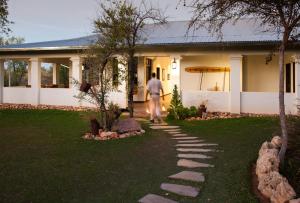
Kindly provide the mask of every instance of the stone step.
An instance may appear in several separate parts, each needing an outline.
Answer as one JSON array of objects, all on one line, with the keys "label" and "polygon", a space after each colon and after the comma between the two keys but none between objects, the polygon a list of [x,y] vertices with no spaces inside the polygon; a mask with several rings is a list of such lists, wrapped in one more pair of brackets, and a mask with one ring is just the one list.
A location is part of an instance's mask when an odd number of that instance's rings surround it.
[{"label": "stone step", "polygon": [[180,127],[178,126],[150,126],[150,128],[155,130],[164,129],[177,129]]},{"label": "stone step", "polygon": [[178,134],[174,134],[171,136],[188,136],[188,134],[180,133],[176,133]]},{"label": "stone step", "polygon": [[200,190],[197,188],[190,186],[176,184],[162,183],[160,187],[163,190],[177,194],[183,196],[191,197],[195,197],[198,196]]},{"label": "stone step", "polygon": [[171,139],[180,140],[185,140],[194,139],[198,139],[198,137],[175,137],[177,138],[173,138]]},{"label": "stone step", "polygon": [[137,202],[142,203],[177,203],[179,202],[169,199],[168,199],[164,197],[158,195],[152,194],[148,194],[142,198]]},{"label": "stone step", "polygon": [[178,131],[175,131],[171,132],[167,132],[172,135],[176,134],[180,134],[182,132]]},{"label": "stone step", "polygon": [[214,152],[217,150],[213,149],[207,149],[193,148],[177,148],[177,151],[182,152]]},{"label": "stone step", "polygon": [[181,159],[177,162],[177,166],[189,168],[203,168],[214,167],[214,165],[203,163],[198,162],[190,160],[185,159]]},{"label": "stone step", "polygon": [[189,136],[186,134],[174,134],[171,136],[176,137],[180,137]]},{"label": "stone step", "polygon": [[196,147],[211,146],[216,146],[219,144],[207,143],[201,143],[199,144],[178,144],[175,146],[182,147]]},{"label": "stone step", "polygon": [[178,143],[197,143],[204,142],[204,140],[178,140]]},{"label": "stone step", "polygon": [[181,131],[181,129],[167,129],[163,131],[167,132],[174,132]]},{"label": "stone step", "polygon": [[167,126],[169,124],[165,123],[154,123],[150,124],[150,126]]},{"label": "stone step", "polygon": [[178,158],[193,159],[210,159],[213,157],[201,154],[178,154],[177,156]]},{"label": "stone step", "polygon": [[203,174],[198,172],[188,171],[182,171],[182,172],[169,176],[169,178],[173,179],[177,179],[189,181],[198,182],[204,182],[205,180],[205,178]]}]

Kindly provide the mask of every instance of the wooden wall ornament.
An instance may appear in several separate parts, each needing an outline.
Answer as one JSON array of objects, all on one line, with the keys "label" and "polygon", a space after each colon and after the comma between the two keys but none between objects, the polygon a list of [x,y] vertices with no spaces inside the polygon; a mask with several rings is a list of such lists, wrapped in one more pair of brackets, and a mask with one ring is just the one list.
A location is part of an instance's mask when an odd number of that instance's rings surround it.
[{"label": "wooden wall ornament", "polygon": [[206,73],[213,72],[211,73],[216,72],[230,72],[230,68],[228,67],[211,67],[201,66],[198,66],[194,67],[189,67],[185,68],[185,71],[191,73]]}]

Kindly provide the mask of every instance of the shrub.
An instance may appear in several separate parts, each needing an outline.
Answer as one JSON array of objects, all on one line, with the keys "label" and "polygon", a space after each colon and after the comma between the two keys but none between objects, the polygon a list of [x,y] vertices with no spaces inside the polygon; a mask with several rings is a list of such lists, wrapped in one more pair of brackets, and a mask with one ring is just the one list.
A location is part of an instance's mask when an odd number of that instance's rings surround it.
[{"label": "shrub", "polygon": [[198,114],[198,110],[195,106],[191,106],[189,110],[189,117],[196,117]]}]

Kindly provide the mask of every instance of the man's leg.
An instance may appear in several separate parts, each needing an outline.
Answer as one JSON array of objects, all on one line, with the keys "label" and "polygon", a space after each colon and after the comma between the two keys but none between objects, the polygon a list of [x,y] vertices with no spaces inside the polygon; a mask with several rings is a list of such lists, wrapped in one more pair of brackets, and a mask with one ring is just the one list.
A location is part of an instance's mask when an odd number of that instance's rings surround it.
[{"label": "man's leg", "polygon": [[151,97],[149,101],[150,111],[150,121],[153,122],[154,122],[155,109],[155,105],[153,97],[151,95]]},{"label": "man's leg", "polygon": [[160,100],[160,96],[157,96],[156,100],[155,101],[155,109],[156,115],[159,121],[161,121],[161,115]]}]

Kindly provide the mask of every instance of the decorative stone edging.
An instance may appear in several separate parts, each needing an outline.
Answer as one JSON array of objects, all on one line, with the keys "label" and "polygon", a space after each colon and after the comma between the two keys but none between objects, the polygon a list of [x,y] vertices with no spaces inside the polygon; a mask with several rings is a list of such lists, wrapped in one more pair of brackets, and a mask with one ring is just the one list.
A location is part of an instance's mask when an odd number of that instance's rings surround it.
[{"label": "decorative stone edging", "polygon": [[275,136],[270,142],[264,142],[261,147],[259,151],[259,156],[257,160],[256,167],[256,173],[258,180],[258,190],[273,203],[284,203],[288,201],[298,203],[300,202],[300,200],[292,200],[297,195],[292,187],[288,182],[288,180],[279,173],[279,156],[278,156],[280,148],[282,144],[282,140],[279,136]]},{"label": "decorative stone edging", "polygon": [[23,109],[34,110],[57,110],[74,111],[87,111],[96,110],[96,108],[92,107],[81,107],[67,106],[49,105],[40,105],[22,104],[13,104],[3,103],[5,104],[0,104],[0,109],[4,109],[19,110]]}]

